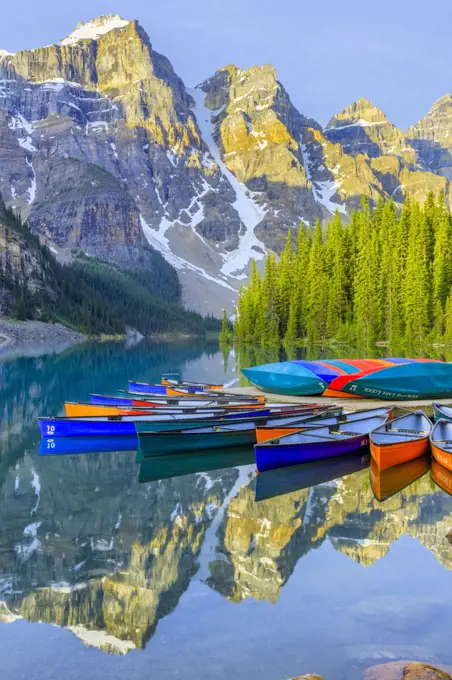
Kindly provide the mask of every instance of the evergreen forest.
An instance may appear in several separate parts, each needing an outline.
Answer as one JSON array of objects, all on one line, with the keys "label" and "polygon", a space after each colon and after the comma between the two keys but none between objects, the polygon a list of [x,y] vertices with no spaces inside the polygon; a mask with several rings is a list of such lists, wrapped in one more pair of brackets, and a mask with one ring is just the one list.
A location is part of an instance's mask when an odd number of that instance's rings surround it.
[{"label": "evergreen forest", "polygon": [[249,283],[240,291],[233,338],[238,342],[262,344],[269,347],[336,342],[350,342],[367,349],[377,343],[386,343],[391,347],[417,348],[429,343],[452,343],[452,217],[443,196],[430,194],[424,206],[408,198],[401,209],[392,202],[381,202],[373,208],[364,200],[359,210],[353,212],[348,223],[343,224],[338,213],[324,229],[318,220],[313,231],[302,223],[295,241],[290,233],[278,261],[273,253],[266,257],[264,273],[260,274],[254,261]]},{"label": "evergreen forest", "polygon": [[[185,310],[182,306],[180,285],[176,272],[157,251],[151,250],[152,266],[144,272],[130,272],[83,255],[76,256],[68,265],[58,263],[46,245],[40,242],[39,238],[10,211],[3,208],[1,216],[6,229],[20,239],[25,254],[21,259],[20,268],[14,267],[7,255],[0,256],[0,292],[10,300],[8,314],[20,320],[37,319],[49,322],[59,322],[92,336],[107,335],[123,335],[127,327],[135,328],[144,335],[159,333],[181,333],[200,336],[220,331],[220,322],[212,317],[203,317],[197,313]],[[25,259],[35,262],[32,273],[26,270]]]}]

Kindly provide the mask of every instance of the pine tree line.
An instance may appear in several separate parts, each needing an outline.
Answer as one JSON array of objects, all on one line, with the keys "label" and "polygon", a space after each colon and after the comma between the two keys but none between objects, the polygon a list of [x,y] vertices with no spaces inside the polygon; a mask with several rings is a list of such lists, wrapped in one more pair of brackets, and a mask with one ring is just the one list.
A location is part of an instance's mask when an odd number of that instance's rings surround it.
[{"label": "pine tree line", "polygon": [[372,211],[367,201],[363,201],[360,210],[352,213],[349,223],[343,225],[338,212],[324,230],[318,220],[313,231],[301,224],[296,243],[290,233],[278,261],[273,253],[266,258],[264,273],[260,274],[254,262],[247,286],[240,291],[234,333],[235,340],[245,343],[261,343],[267,346],[325,343],[332,340],[354,342],[363,347],[370,347],[376,342],[387,342],[392,347],[415,347],[427,342],[452,342],[452,218],[442,194],[436,198],[431,193],[423,207],[409,198],[400,211],[392,201],[379,203]]},{"label": "pine tree line", "polygon": [[8,229],[19,234],[29,246],[37,262],[37,271],[33,271],[33,278],[41,284],[32,291],[22,257],[19,271],[14,271],[8,257],[0,258],[0,292],[7,291],[12,301],[8,313],[15,318],[59,322],[93,336],[123,334],[128,326],[138,329],[144,335],[163,333],[180,333],[201,336],[220,332],[220,321],[212,316],[203,317],[199,313],[183,309],[181,299],[181,288],[176,272],[157,251],[151,251],[152,267],[142,272],[130,272],[83,255],[76,258],[67,266],[57,262],[46,245],[40,242],[39,238],[11,212],[2,207],[0,216]]}]

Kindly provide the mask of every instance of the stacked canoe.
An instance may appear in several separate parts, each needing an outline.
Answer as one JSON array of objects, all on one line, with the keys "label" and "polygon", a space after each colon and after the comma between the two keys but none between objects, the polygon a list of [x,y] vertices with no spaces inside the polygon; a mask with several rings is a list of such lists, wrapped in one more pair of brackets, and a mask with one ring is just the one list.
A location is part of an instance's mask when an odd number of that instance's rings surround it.
[{"label": "stacked canoe", "polygon": [[439,399],[452,397],[452,364],[435,360],[423,359],[387,358],[355,360],[350,359],[310,361],[296,360],[263,365],[241,370],[246,378],[254,385],[263,391],[283,395],[344,397],[351,398],[375,398],[392,401],[399,400]]}]

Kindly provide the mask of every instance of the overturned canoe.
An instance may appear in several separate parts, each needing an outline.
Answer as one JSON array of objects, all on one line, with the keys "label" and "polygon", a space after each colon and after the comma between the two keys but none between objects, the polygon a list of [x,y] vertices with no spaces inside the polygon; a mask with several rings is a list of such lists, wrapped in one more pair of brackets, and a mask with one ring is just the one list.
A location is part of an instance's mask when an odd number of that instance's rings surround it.
[{"label": "overturned canoe", "polygon": [[391,400],[411,400],[445,398],[452,395],[452,364],[442,362],[413,360],[408,363],[398,364],[369,373],[346,377],[342,376],[332,381],[329,386],[330,394],[337,396],[338,392],[353,396]]},{"label": "overturned canoe", "polygon": [[264,425],[256,428],[256,435],[257,443],[261,443],[272,439],[281,437],[318,426],[320,427],[341,424],[375,416],[387,415],[390,420],[393,417],[394,407],[389,406],[368,410],[364,410],[343,414],[342,409],[328,410],[309,416],[298,418],[295,416],[289,417],[275,425]]},{"label": "overturned canoe", "polygon": [[321,375],[317,375],[311,370],[304,365],[293,362],[283,362],[279,363],[268,364],[252,368],[242,369],[242,373],[251,383],[264,391],[284,395],[319,395],[323,393],[326,388],[328,383],[324,380],[324,372],[331,376],[331,370],[325,369]]},{"label": "overturned canoe", "polygon": [[429,448],[429,440],[432,424],[429,418],[421,411],[416,411],[397,418],[383,425],[372,432],[370,436],[370,449],[373,460],[381,471],[408,462],[426,454]]},{"label": "overturned canoe", "polygon": [[452,364],[434,360],[420,359],[388,358],[389,359],[335,360],[301,361],[297,360],[263,365],[241,370],[249,381],[263,391],[291,395],[317,395],[353,398],[376,398],[390,400],[444,398],[452,395]]},{"label": "overturned canoe", "polygon": [[333,457],[358,452],[369,444],[369,436],[370,432],[386,422],[388,418],[388,414],[366,418],[342,425],[333,425],[306,430],[262,443],[255,446],[256,462],[259,471],[270,470]]},{"label": "overturned canoe", "polygon": [[261,472],[256,479],[256,489],[255,496],[257,502],[319,485],[353,474],[369,467],[370,459],[370,453],[341,456],[324,460]]},{"label": "overturned canoe", "polygon": [[430,467],[430,457],[426,454],[415,459],[387,469],[381,470],[372,458],[370,469],[370,479],[372,491],[379,502],[383,502],[398,493],[418,479],[424,476],[428,471]]},{"label": "overturned canoe", "polygon": [[452,471],[452,422],[444,420],[439,420],[433,427],[430,437],[430,442],[432,454],[435,460],[446,469]]}]

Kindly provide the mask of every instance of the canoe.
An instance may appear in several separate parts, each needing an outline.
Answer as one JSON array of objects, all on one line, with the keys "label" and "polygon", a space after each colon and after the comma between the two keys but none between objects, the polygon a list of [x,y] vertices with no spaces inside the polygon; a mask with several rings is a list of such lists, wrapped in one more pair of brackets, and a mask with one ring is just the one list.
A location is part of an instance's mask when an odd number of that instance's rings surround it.
[{"label": "canoe", "polygon": [[166,395],[166,385],[162,384],[147,383],[129,380],[128,383],[128,391],[138,393],[142,393],[160,395]]},{"label": "canoe", "polygon": [[444,420],[439,420],[434,426],[431,432],[430,439],[430,444],[433,457],[438,463],[448,470],[452,471],[452,422]]},{"label": "canoe", "polygon": [[[143,432],[143,422],[137,423],[137,432],[139,439],[140,454],[145,457],[194,451],[202,451],[215,448],[219,449],[256,444],[256,421],[243,422],[225,423],[221,426],[211,426],[207,423],[199,428],[181,429],[168,432]],[[274,411],[261,422],[277,426],[280,421],[286,421],[286,410],[281,410],[281,416]]]},{"label": "canoe", "polygon": [[65,410],[65,416],[70,417],[107,416],[120,415],[146,415],[156,410],[151,407],[146,408],[144,407],[138,408],[114,406],[105,406],[89,404],[79,403],[65,402],[64,406]]},{"label": "canoe", "polygon": [[94,436],[123,436],[136,434],[136,423],[144,431],[160,431],[214,425],[221,425],[231,422],[262,422],[272,414],[283,415],[293,412],[294,405],[280,405],[258,410],[230,411],[221,410],[208,415],[201,413],[160,413],[139,416],[129,415],[102,416],[73,418],[67,417],[38,418],[40,430],[43,437]]},{"label": "canoe", "polygon": [[88,453],[112,453],[129,451],[136,452],[138,445],[138,440],[135,434],[130,436],[108,437],[81,437],[43,438],[40,444],[39,455],[87,454]]},{"label": "canoe", "polygon": [[172,388],[176,388],[180,387],[188,389],[207,390],[219,390],[223,389],[224,385],[220,384],[199,383],[168,378],[163,377],[161,382],[164,386]]},{"label": "canoe", "polygon": [[383,425],[372,432],[370,436],[370,449],[372,457],[378,467],[383,470],[411,461],[427,453],[429,446],[429,440],[432,424],[430,420],[423,412],[418,410],[395,419]]},{"label": "canoe", "polygon": [[376,415],[383,415],[388,414],[388,418],[391,419],[394,411],[394,407],[382,407],[375,409],[358,411],[351,413],[343,414],[341,409],[336,409],[337,413],[328,411],[308,418],[304,418],[288,417],[284,422],[280,422],[277,427],[271,425],[261,426],[256,429],[256,435],[257,443],[261,443],[269,440],[298,432],[302,430],[318,426],[333,425],[358,420]]},{"label": "canoe", "polygon": [[433,411],[433,417],[435,422],[441,419],[452,421],[452,406],[447,404],[441,404],[434,402],[432,403]]},{"label": "canoe", "polygon": [[[202,457],[193,452],[183,456],[177,454],[148,458],[141,461],[138,477],[139,483],[147,483],[159,480],[189,475],[201,472],[206,473],[210,471],[227,469],[241,466],[254,464],[254,452],[253,447],[239,447],[225,451],[212,450],[203,452]],[[210,484],[210,478],[205,479]],[[140,460],[137,454],[137,462]]]},{"label": "canoe", "polygon": [[452,471],[444,467],[439,463],[433,459],[431,467],[431,476],[436,485],[437,485],[448,494],[452,495]]},{"label": "canoe", "polygon": [[365,453],[361,455],[351,455],[334,458],[288,467],[265,471],[257,475],[255,498],[257,502],[326,483],[360,471],[369,467],[370,459],[370,453]]},{"label": "canoe", "polygon": [[255,422],[235,423],[178,430],[167,432],[156,432],[138,433],[139,449],[142,455],[146,458],[152,456],[209,450],[210,449],[222,449],[240,446],[253,446],[256,441],[255,428]]},{"label": "canoe", "polygon": [[381,470],[373,459],[371,460],[370,473],[370,480],[372,491],[379,502],[382,502],[395,495],[418,479],[424,476],[428,471],[430,467],[430,456],[425,454],[415,459],[387,469]]},{"label": "canoe", "polygon": [[[318,376],[311,370],[305,366],[288,361],[289,362],[272,363],[245,369],[242,369],[242,373],[249,381],[253,385],[266,392],[284,395],[319,395],[323,393],[328,384],[323,376]],[[325,369],[325,373],[331,374],[331,370]]]},{"label": "canoe", "polygon": [[369,444],[369,433],[389,420],[387,414],[347,423],[314,428],[277,438],[255,446],[256,460],[258,471],[270,470],[299,464],[358,452]]},{"label": "canoe", "polygon": [[329,389],[334,391],[336,396],[337,391],[343,392],[344,396],[355,395],[371,398],[394,400],[409,400],[444,398],[452,396],[452,364],[442,362],[418,360],[403,364],[398,364],[369,373],[356,376],[341,376],[330,382]]},{"label": "canoe", "polygon": [[210,408],[182,407],[178,406],[174,407],[151,407],[104,406],[89,404],[65,402],[65,413],[67,417],[113,416],[116,415],[135,415],[180,414],[189,414],[212,415],[220,413],[232,413],[248,409],[246,405],[240,408],[228,409],[223,406]]},{"label": "canoe", "polygon": [[[166,386],[167,396],[192,397],[206,398],[208,394],[212,397],[216,397],[220,398],[228,394],[221,392],[212,390],[210,391],[202,389],[180,387],[176,386],[174,387]],[[262,401],[264,399],[261,395],[257,395],[253,398],[258,401]],[[227,395],[230,396],[234,396],[240,398],[240,395]],[[250,398],[248,397],[241,397],[244,398]]]},{"label": "canoe", "polygon": [[221,406],[230,408],[248,406],[257,408],[261,408],[266,402],[253,397],[245,398],[235,397],[234,395],[217,397],[191,398],[184,397],[176,398],[178,397],[155,398],[143,396],[138,397],[129,393],[125,393],[116,395],[106,395],[90,394],[90,403],[97,405],[119,405],[131,407],[142,407],[151,406],[156,408],[161,407],[175,406],[196,407],[196,408],[205,407]]}]

